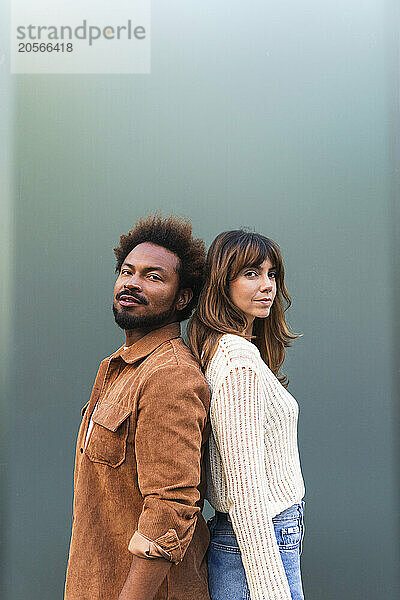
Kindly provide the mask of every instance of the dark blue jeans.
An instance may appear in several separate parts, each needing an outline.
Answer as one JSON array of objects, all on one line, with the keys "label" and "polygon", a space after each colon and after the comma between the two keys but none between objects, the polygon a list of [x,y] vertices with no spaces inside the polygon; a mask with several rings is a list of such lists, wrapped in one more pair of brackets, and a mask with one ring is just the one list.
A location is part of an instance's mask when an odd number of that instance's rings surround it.
[{"label": "dark blue jeans", "polygon": [[[209,585],[211,600],[250,600],[250,594],[237,540],[230,521],[227,516],[222,513],[218,513],[208,522],[211,538],[207,556],[208,562]],[[304,600],[301,578],[300,561],[304,531],[304,501],[287,509],[273,518],[273,524],[280,554],[293,600]]]}]

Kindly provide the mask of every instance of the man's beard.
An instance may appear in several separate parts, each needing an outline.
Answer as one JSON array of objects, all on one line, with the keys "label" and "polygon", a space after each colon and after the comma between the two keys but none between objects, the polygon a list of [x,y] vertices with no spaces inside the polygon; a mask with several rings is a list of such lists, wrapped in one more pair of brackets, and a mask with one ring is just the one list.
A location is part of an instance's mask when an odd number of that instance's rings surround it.
[{"label": "man's beard", "polygon": [[175,311],[175,299],[170,308],[164,312],[152,315],[138,316],[131,314],[127,310],[118,311],[113,303],[113,310],[115,321],[120,328],[124,330],[147,329],[153,330],[168,321]]}]

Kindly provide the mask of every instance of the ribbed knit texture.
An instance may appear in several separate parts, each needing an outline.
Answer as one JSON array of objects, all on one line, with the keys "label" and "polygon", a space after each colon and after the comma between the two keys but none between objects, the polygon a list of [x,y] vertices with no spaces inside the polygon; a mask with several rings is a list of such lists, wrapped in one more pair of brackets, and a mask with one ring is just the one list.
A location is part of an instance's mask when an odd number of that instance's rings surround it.
[{"label": "ribbed knit texture", "polygon": [[297,402],[281,384],[264,362],[256,346],[240,336],[226,334],[221,337],[215,354],[207,367],[206,376],[212,392],[210,412],[212,431],[209,443],[208,480],[207,498],[215,510],[229,513],[240,549],[252,600],[291,600],[290,590],[280,556],[272,521],[274,516],[303,499],[304,489],[297,444],[297,430],[298,408]]}]

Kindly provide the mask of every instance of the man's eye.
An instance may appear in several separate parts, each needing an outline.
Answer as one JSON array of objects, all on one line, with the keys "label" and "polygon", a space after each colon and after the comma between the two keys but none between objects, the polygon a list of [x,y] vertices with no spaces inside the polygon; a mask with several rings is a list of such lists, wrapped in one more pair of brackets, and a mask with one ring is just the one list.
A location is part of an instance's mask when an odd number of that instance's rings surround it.
[{"label": "man's eye", "polygon": [[123,269],[122,271],[121,269],[121,274],[130,274],[130,271],[127,269]]},{"label": "man's eye", "polygon": [[149,278],[156,281],[162,281],[161,277],[157,276],[159,275],[153,274],[148,274],[148,278]]}]

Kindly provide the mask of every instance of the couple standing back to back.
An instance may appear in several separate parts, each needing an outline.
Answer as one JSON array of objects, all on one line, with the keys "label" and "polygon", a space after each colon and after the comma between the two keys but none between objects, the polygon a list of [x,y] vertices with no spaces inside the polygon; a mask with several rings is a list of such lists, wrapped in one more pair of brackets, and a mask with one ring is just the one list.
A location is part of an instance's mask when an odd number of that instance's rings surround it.
[{"label": "couple standing back to back", "polygon": [[[114,287],[113,310],[116,323],[125,331],[126,343],[100,364],[89,402],[83,407],[75,460],[73,521],[64,600],[302,600],[300,557],[303,533],[303,484],[297,446],[297,403],[286,389],[286,379],[279,375],[287,344],[296,337],[285,324],[284,309],[291,301],[284,282],[284,266],[278,245],[265,236],[240,230],[221,233],[211,245],[205,262],[204,241],[193,238],[190,222],[173,217],[149,216],[120,238],[120,245],[115,250],[117,279]],[[201,512],[205,495],[217,512],[207,526]],[[180,338],[180,322],[192,316],[188,329],[191,351]]]}]

